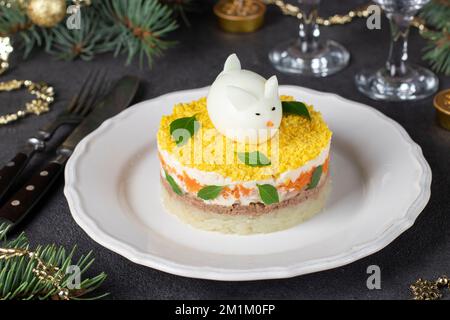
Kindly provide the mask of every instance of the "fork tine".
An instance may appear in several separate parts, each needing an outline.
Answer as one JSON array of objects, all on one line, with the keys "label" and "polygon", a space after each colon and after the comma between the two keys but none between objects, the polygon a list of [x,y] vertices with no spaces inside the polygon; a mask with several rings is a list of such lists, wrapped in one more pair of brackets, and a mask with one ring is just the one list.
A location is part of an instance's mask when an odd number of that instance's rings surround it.
[{"label": "fork tine", "polygon": [[[102,88],[99,96],[102,97],[103,97],[107,94],[109,89],[110,89],[111,85],[111,81],[106,80],[106,77],[104,83],[104,84]],[[105,76],[109,75],[108,74],[106,71]]]},{"label": "fork tine", "polygon": [[82,109],[84,106],[91,93],[93,84],[96,83],[99,74],[98,70],[92,72],[93,75],[87,79],[87,80],[83,86],[84,88],[76,104],[76,107],[73,112],[77,114],[79,114]]},{"label": "fork tine", "polygon": [[81,115],[84,116],[91,111],[95,104],[102,95],[106,85],[106,72],[101,72],[95,84],[95,85],[92,86],[91,90],[91,94],[80,112]]},{"label": "fork tine", "polygon": [[90,71],[88,75],[84,81],[81,87],[76,95],[72,98],[71,102],[67,108],[67,112],[72,113],[74,112],[76,107],[77,107],[80,97],[86,89],[87,85],[91,80],[94,74],[94,72]]}]

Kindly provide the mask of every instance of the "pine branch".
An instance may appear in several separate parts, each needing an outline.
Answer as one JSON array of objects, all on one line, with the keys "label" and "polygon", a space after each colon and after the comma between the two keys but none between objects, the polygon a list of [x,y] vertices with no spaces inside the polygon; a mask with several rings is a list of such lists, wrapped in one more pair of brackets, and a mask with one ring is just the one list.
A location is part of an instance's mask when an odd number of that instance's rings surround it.
[{"label": "pine branch", "polygon": [[163,40],[166,35],[178,27],[177,23],[172,17],[172,10],[167,6],[160,3],[156,0],[136,0],[129,2],[118,0],[105,0],[99,3],[100,8],[105,11],[111,23],[111,32],[118,34],[113,43],[115,55],[123,53],[127,54],[127,64],[131,63],[132,59],[138,55],[141,67],[145,57],[147,61],[150,67],[155,56],[160,56],[164,50],[173,45],[175,43]]},{"label": "pine branch", "polygon": [[[4,252],[0,251],[0,300],[25,299],[25,300],[36,299],[42,300],[49,299],[60,299],[59,290],[54,284],[47,279],[43,278],[39,278],[36,274],[36,269],[38,269],[38,260],[31,257],[39,257],[45,264],[48,269],[56,266],[59,268],[54,275],[56,277],[61,277],[61,288],[68,288],[68,284],[70,280],[70,274],[66,273],[67,268],[72,265],[78,266],[81,271],[81,275],[84,275],[94,261],[91,251],[87,255],[83,255],[75,262],[74,258],[76,246],[68,253],[64,248],[55,245],[41,246],[37,247],[34,251],[30,251],[28,239],[23,233],[13,240],[6,241],[5,236],[8,228],[4,225],[0,225],[0,247]],[[81,283],[79,289],[68,290],[68,298],[73,300],[80,299],[84,299],[104,282],[106,274],[102,273],[92,278],[85,278]],[[89,299],[98,299],[104,297],[104,294]]]},{"label": "pine branch", "polygon": [[450,75],[450,4],[448,1],[440,0],[434,0],[425,6],[420,14],[421,18],[425,20],[426,24],[429,26],[429,30],[421,32],[425,39],[429,40],[428,44],[425,48],[425,53],[423,58],[430,63],[433,69],[437,72],[441,72],[446,75]]},{"label": "pine branch", "polygon": [[110,31],[110,28],[105,21],[105,19],[98,19],[101,15],[96,8],[81,8],[82,21],[80,29],[69,30],[66,25],[60,24],[50,30],[53,40],[48,52],[55,55],[59,58],[66,60],[72,60],[76,58],[80,58],[86,61],[92,60],[96,54],[107,52],[112,50],[113,46],[112,39],[118,35]]},{"label": "pine branch", "polygon": [[448,29],[450,25],[450,3],[446,0],[433,0],[423,8],[420,15],[427,23],[435,28],[440,29]]},{"label": "pine branch", "polygon": [[19,49],[23,49],[24,53],[24,58],[28,56],[33,48],[41,46],[46,40],[46,34],[36,26],[31,23],[24,12],[23,12],[18,5],[12,5],[12,7],[8,8],[4,6],[0,6],[0,37],[9,36],[17,34],[19,35]]},{"label": "pine branch", "polygon": [[446,75],[450,75],[450,34],[446,31],[438,32],[428,31],[423,33],[424,37],[429,40],[429,44],[424,48],[425,52],[423,59],[429,62],[432,68],[437,72],[441,72]]},{"label": "pine branch", "polygon": [[[189,11],[193,8],[193,0],[183,0],[173,1],[169,4],[162,4],[163,0],[135,0],[131,1],[115,0],[91,0],[92,4],[82,9],[82,22],[80,30],[68,30],[64,20],[55,27],[51,28],[41,28],[33,24],[28,18],[24,10],[15,5],[10,8],[0,5],[0,36],[11,36],[19,45],[19,49],[23,48],[25,58],[35,47],[43,47],[50,53],[60,58],[70,60],[76,58],[90,60],[97,54],[105,52],[114,52],[116,56],[120,54],[127,54],[126,64],[130,64],[135,57],[139,58],[141,67],[145,58],[150,67],[154,58],[161,55],[164,50],[172,46],[175,42],[164,40],[166,36],[178,27],[174,14],[178,14],[188,21],[184,10]],[[71,0],[67,0],[70,5]]]}]

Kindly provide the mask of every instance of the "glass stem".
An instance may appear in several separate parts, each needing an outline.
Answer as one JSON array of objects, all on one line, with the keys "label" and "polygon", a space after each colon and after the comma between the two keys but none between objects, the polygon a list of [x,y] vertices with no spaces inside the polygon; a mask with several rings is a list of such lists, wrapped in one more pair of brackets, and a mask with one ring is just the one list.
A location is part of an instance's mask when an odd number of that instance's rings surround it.
[{"label": "glass stem", "polygon": [[387,16],[390,22],[391,34],[391,42],[389,56],[386,66],[388,72],[391,77],[399,77],[404,76],[407,72],[408,46],[408,37],[410,28],[410,24],[414,16],[407,16],[399,14],[392,13],[388,13]]},{"label": "glass stem", "polygon": [[316,52],[319,48],[319,40],[320,32],[319,27],[316,22],[320,0],[299,0],[299,7],[303,15],[299,28],[299,37],[300,39],[299,44],[301,52],[306,53],[312,53]]}]

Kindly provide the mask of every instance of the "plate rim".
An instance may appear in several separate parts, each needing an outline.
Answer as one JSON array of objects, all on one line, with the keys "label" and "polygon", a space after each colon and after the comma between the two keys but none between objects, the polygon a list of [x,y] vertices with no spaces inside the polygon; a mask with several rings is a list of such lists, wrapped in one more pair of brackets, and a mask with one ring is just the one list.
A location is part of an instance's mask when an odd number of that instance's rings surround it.
[{"label": "plate rim", "polygon": [[301,90],[316,95],[325,96],[339,100],[344,103],[349,103],[368,110],[376,116],[389,123],[400,133],[405,143],[409,145],[411,151],[421,169],[421,176],[418,182],[420,192],[416,199],[412,202],[402,219],[398,219],[373,240],[352,247],[348,250],[336,255],[281,267],[254,268],[249,270],[229,269],[214,267],[187,266],[137,249],[131,245],[120,241],[104,230],[86,212],[81,204],[80,196],[76,186],[76,164],[94,139],[112,127],[116,123],[126,118],[142,106],[152,101],[166,98],[172,95],[183,93],[193,93],[207,90],[210,87],[197,88],[170,92],[135,104],[117,115],[107,120],[98,128],[82,140],[76,148],[65,169],[65,183],[64,192],[72,216],[75,221],[95,242],[135,263],[176,275],[193,278],[226,281],[244,281],[287,278],[327,270],[343,266],[380,251],[411,227],[430,199],[432,175],[431,169],[423,154],[420,146],[414,142],[405,129],[397,122],[376,109],[365,104],[344,98],[337,94],[328,92],[324,92],[293,85],[281,85],[280,89]]}]

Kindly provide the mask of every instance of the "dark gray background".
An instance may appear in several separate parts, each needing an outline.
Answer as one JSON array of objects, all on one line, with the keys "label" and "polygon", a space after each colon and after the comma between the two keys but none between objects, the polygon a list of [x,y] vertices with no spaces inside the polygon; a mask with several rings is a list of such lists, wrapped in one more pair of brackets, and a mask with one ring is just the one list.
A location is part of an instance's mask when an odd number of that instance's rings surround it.
[{"label": "dark gray background", "polygon": [[[422,148],[433,172],[432,195],[429,203],[413,227],[380,252],[344,267],[289,279],[251,282],[219,282],[178,277],[135,264],[95,243],[77,226],[70,214],[63,192],[63,181],[59,184],[34,215],[21,226],[28,234],[33,244],[55,243],[70,247],[76,244],[81,252],[94,251],[96,259],[90,274],[105,271],[109,276],[102,289],[111,293],[111,299],[215,299],[226,298],[245,299],[249,298],[290,299],[409,299],[410,295],[408,287],[417,277],[434,278],[450,271],[450,132],[437,126],[431,98],[415,102],[391,103],[373,101],[358,93],[352,80],[355,74],[360,68],[381,66],[387,57],[389,32],[387,20],[382,20],[382,30],[369,31],[362,19],[348,25],[322,28],[323,37],[337,40],[349,49],[352,55],[350,66],[339,74],[323,79],[314,79],[278,73],[270,65],[267,58],[268,51],[276,44],[296,36],[297,30],[297,19],[282,16],[277,8],[271,7],[268,11],[265,27],[256,33],[243,35],[226,34],[218,30],[209,7],[201,16],[191,16],[192,28],[182,27],[172,35],[180,43],[157,60],[152,70],[140,69],[136,63],[128,67],[123,66],[124,58],[115,59],[110,55],[99,56],[92,62],[68,62],[58,61],[41,52],[37,52],[24,62],[16,52],[13,57],[13,68],[0,80],[15,79],[45,80],[55,87],[58,96],[51,113],[38,117],[30,117],[20,122],[0,128],[0,161],[4,162],[14,155],[18,147],[43,124],[53,119],[77,90],[86,75],[94,66],[108,68],[111,80],[126,74],[139,75],[143,80],[138,100],[149,99],[171,91],[205,86],[211,84],[229,53],[236,52],[246,68],[256,71],[267,77],[277,73],[281,84],[292,84],[336,93],[346,98],[370,105],[399,122]],[[1,93],[1,114],[13,110],[29,98],[26,93]],[[366,268],[374,263],[382,269],[382,289],[370,291],[366,287]],[[346,11],[366,1],[324,1],[322,15]],[[410,60],[423,65],[421,51],[425,43],[414,29],[410,39]],[[450,87],[450,79],[441,76],[440,90]]]}]

